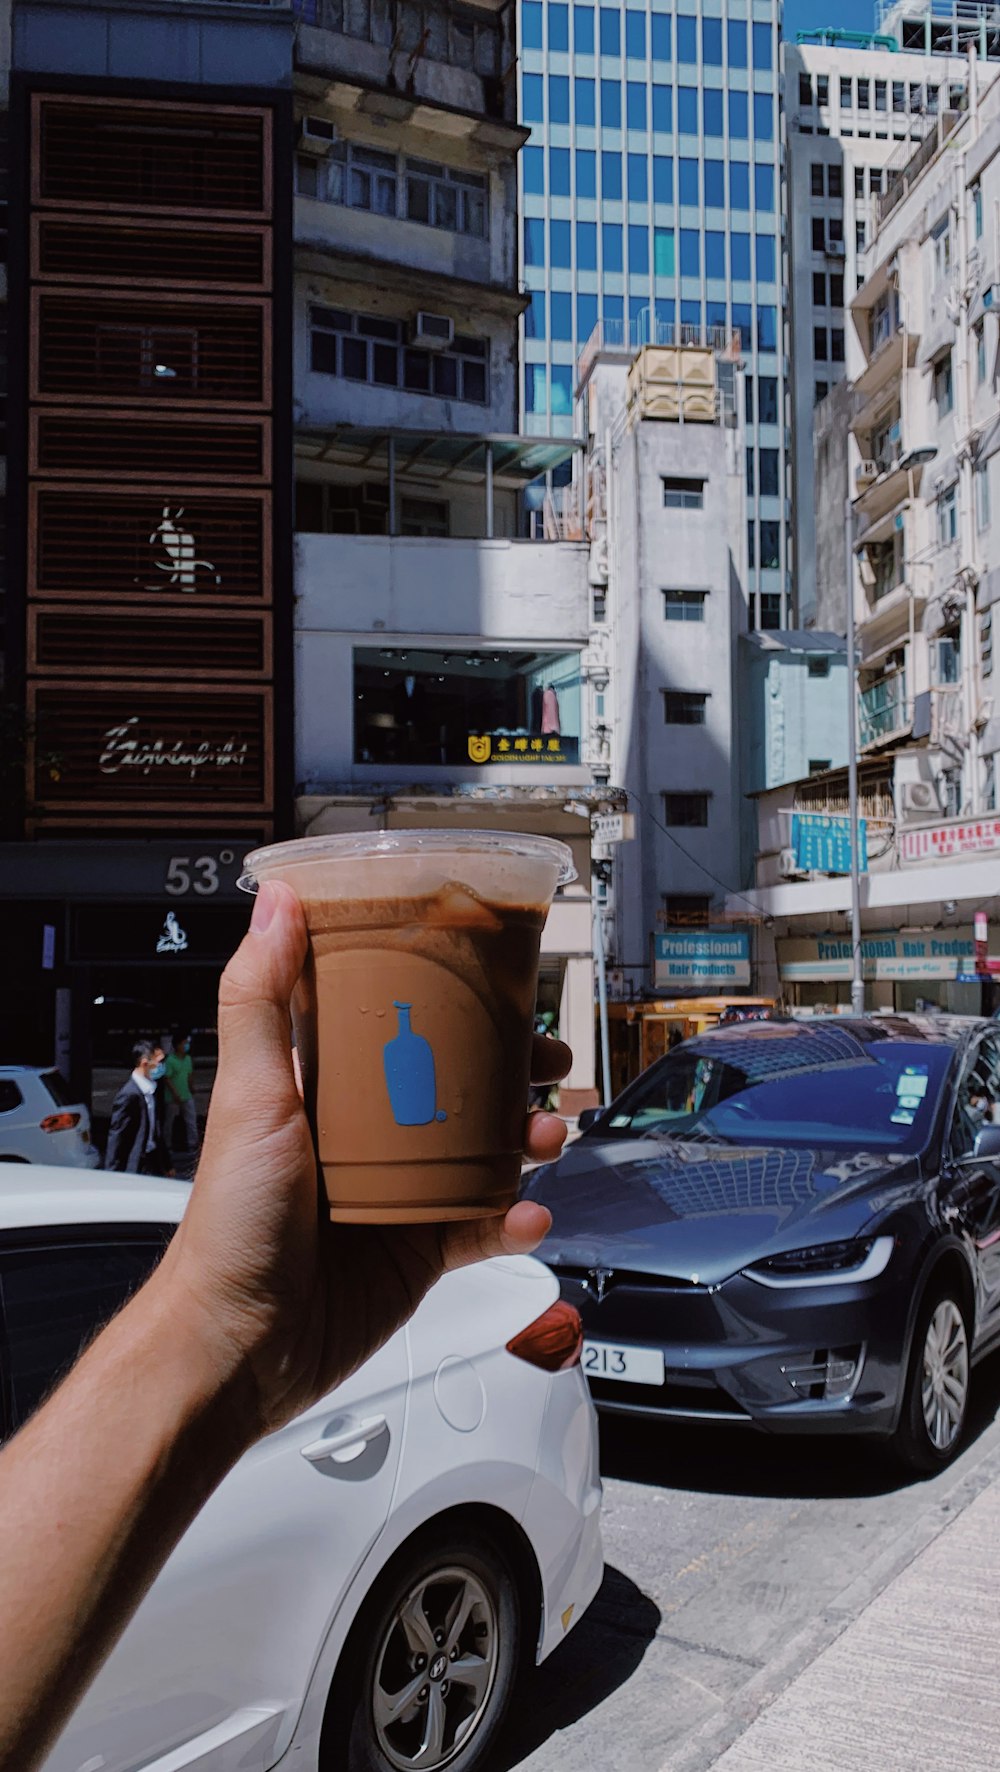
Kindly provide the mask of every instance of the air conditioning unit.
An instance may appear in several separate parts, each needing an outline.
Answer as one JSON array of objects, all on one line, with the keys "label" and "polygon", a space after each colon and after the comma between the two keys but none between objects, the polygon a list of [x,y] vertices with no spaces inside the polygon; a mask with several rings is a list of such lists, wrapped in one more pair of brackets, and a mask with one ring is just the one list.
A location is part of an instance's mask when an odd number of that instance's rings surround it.
[{"label": "air conditioning unit", "polygon": [[452,345],[454,338],[454,321],[448,316],[420,310],[416,315],[411,327],[411,342],[429,350],[444,350]]},{"label": "air conditioning unit", "polygon": [[863,459],[857,466],[855,472],[855,483],[858,488],[870,486],[879,476],[879,466],[876,460],[870,459]]},{"label": "air conditioning unit", "polygon": [[324,157],[338,141],[338,132],[335,123],[314,115],[305,115],[299,120],[298,143],[298,151]]},{"label": "air conditioning unit", "polygon": [[846,248],[844,240],[838,240],[828,239],[825,248],[826,256],[833,258],[842,259],[846,256]]},{"label": "air conditioning unit", "polygon": [[900,787],[900,809],[903,822],[911,822],[918,823],[930,818],[941,815],[942,810],[938,788],[934,782],[925,780],[903,781]]}]

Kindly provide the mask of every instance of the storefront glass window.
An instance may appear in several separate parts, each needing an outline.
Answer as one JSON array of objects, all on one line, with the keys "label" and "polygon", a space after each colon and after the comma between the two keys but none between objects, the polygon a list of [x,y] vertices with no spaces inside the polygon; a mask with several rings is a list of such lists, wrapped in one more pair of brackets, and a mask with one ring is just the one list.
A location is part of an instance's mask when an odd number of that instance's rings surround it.
[{"label": "storefront glass window", "polygon": [[507,651],[432,652],[407,648],[358,649],[354,653],[355,762],[371,764],[450,766],[495,762],[528,765],[575,764],[579,759],[581,658],[578,653]]}]

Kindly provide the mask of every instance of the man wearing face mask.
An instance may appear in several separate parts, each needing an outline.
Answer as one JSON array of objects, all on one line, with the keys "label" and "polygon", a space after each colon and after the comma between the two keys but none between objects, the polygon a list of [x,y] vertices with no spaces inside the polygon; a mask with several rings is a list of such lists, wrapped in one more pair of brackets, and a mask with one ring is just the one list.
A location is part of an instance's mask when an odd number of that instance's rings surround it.
[{"label": "man wearing face mask", "polygon": [[140,1040],[133,1048],[134,1067],[131,1076],[114,1099],[104,1165],[106,1170],[165,1176],[173,1175],[168,1151],[163,1136],[157,1100],[157,1084],[165,1073],[163,1046],[150,1040]]}]

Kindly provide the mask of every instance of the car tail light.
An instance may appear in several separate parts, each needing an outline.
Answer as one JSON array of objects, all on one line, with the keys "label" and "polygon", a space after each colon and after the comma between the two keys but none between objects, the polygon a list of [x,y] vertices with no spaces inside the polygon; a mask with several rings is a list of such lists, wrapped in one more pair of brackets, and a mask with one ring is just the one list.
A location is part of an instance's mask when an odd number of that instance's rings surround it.
[{"label": "car tail light", "polygon": [[580,1363],[583,1342],[583,1330],[580,1314],[573,1305],[561,1300],[555,1303],[533,1322],[507,1343],[507,1351],[545,1371],[554,1372],[568,1369]]},{"label": "car tail light", "polygon": [[80,1113],[61,1112],[45,1117],[40,1123],[40,1129],[45,1132],[59,1132],[72,1130],[79,1124],[81,1117]]}]

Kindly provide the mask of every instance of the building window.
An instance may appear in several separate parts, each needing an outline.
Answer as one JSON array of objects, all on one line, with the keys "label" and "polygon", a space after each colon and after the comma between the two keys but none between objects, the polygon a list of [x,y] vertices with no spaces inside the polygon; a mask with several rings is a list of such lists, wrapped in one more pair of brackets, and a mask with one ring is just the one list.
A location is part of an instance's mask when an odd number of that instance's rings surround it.
[{"label": "building window", "polygon": [[824,773],[831,768],[831,759],[828,758],[824,759],[809,759],[808,764],[808,774],[811,776]]},{"label": "building window", "polygon": [[814,102],[813,90],[811,76],[806,73],[800,72],[798,77],[799,97],[799,106],[811,106]]},{"label": "building window", "polygon": [[826,237],[825,224],[822,217],[813,217],[811,223],[811,242],[812,250],[816,252],[824,252],[826,247]]},{"label": "building window", "polygon": [[941,546],[947,546],[957,539],[957,499],[956,488],[954,484],[939,496],[937,502],[937,521],[938,541]]},{"label": "building window", "polygon": [[850,77],[840,77],[840,105],[841,109],[853,109],[852,81]]},{"label": "building window", "polygon": [[832,362],[843,363],[845,358],[845,329],[835,327],[830,330],[830,355]]},{"label": "building window", "polygon": [[843,170],[841,164],[830,164],[827,169],[827,194],[832,199],[841,199],[843,195]]},{"label": "building window", "polygon": [[671,477],[662,479],[664,507],[671,509],[698,510],[704,509],[704,479]]},{"label": "building window", "polygon": [[905,82],[895,80],[892,84],[892,108],[894,113],[901,114],[906,112],[906,93]]},{"label": "building window", "polygon": [[986,380],[987,374],[987,362],[985,332],[984,324],[982,321],[974,328],[975,338],[976,371],[977,381],[981,386]]},{"label": "building window", "polygon": [[940,283],[946,280],[951,270],[951,243],[949,218],[945,216],[932,231],[933,250],[936,282]]},{"label": "building window", "polygon": [[814,305],[822,307],[826,305],[826,272],[813,272],[812,277],[812,297]]},{"label": "building window", "polygon": [[[434,163],[408,158],[405,162],[406,180],[406,214],[408,219],[441,229],[482,238],[486,233],[486,175],[458,172]],[[565,181],[568,188],[568,163]]]},{"label": "building window", "polygon": [[939,418],[949,414],[953,409],[952,353],[950,349],[935,362],[933,381],[934,393]]},{"label": "building window", "polygon": [[706,828],[709,822],[708,815],[709,795],[705,793],[664,793],[663,800],[665,822],[669,826],[681,828]]},{"label": "building window", "polygon": [[826,396],[830,385],[825,381],[816,380],[814,387],[814,405],[818,405]]},{"label": "building window", "polygon": [[830,673],[830,661],[828,657],[822,656],[810,656],[807,662],[807,670],[809,678],[828,678]]},{"label": "building window", "polygon": [[831,273],[829,281],[829,305],[834,308],[842,308],[844,304],[844,278],[842,273]]},{"label": "building window", "polygon": [[822,163],[812,162],[810,169],[810,185],[812,197],[823,197],[825,188],[824,179],[824,167]]},{"label": "building window", "polygon": [[857,82],[857,108],[860,110],[866,110],[870,108],[870,81],[866,78],[859,78]]},{"label": "building window", "polygon": [[972,201],[974,232],[976,240],[982,238],[984,225],[983,216],[983,197],[981,184],[977,182],[972,189]]},{"label": "building window", "polygon": [[310,365],[313,370],[355,381],[485,405],[489,403],[489,341],[456,334],[447,349],[430,351],[405,342],[404,322],[372,316],[356,315],[340,310],[315,306],[310,309]]},{"label": "building window", "polygon": [[682,893],[684,894],[663,894],[663,922],[669,927],[707,928],[710,922],[712,901],[710,895]]},{"label": "building window", "polygon": [[989,463],[985,461],[976,465],[974,476],[976,522],[977,533],[981,533],[988,529],[990,524],[990,495],[988,471]]},{"label": "building window", "polygon": [[856,250],[859,254],[864,251],[866,243],[866,225],[864,221],[856,221],[855,227],[856,239]]},{"label": "building window", "polygon": [[442,230],[485,238],[487,230],[487,176],[450,168],[440,164],[402,158],[359,143],[335,143],[321,162],[300,154],[296,163],[296,188],[299,194],[389,217],[401,216]]},{"label": "building window", "polygon": [[828,358],[828,336],[826,327],[821,326],[813,328],[813,349],[814,359],[818,362],[826,362]]},{"label": "building window", "polygon": [[781,593],[763,592],[760,597],[760,629],[765,630],[777,630],[781,628],[782,607]]},{"label": "building window", "polygon": [[760,555],[759,564],[762,569],[780,569],[780,525],[777,521],[764,519],[760,524]]},{"label": "building window", "polygon": [[668,589],[663,591],[664,603],[664,619],[668,621],[683,622],[704,622],[706,592],[697,590],[677,589]]},{"label": "building window", "polygon": [[863,199],[865,194],[865,169],[861,167],[855,167],[854,172],[854,194],[856,199]]},{"label": "building window", "polygon": [[704,693],[684,692],[663,690],[664,723],[672,725],[705,725],[708,695]]},{"label": "building window", "polygon": [[581,683],[579,654],[518,651],[440,652],[403,648],[356,648],[353,655],[354,754],[357,764],[467,767],[485,762],[576,764],[579,759]]},{"label": "building window", "polygon": [[759,451],[759,491],[762,496],[778,497],[780,493],[779,458],[779,450],[762,447]]}]

